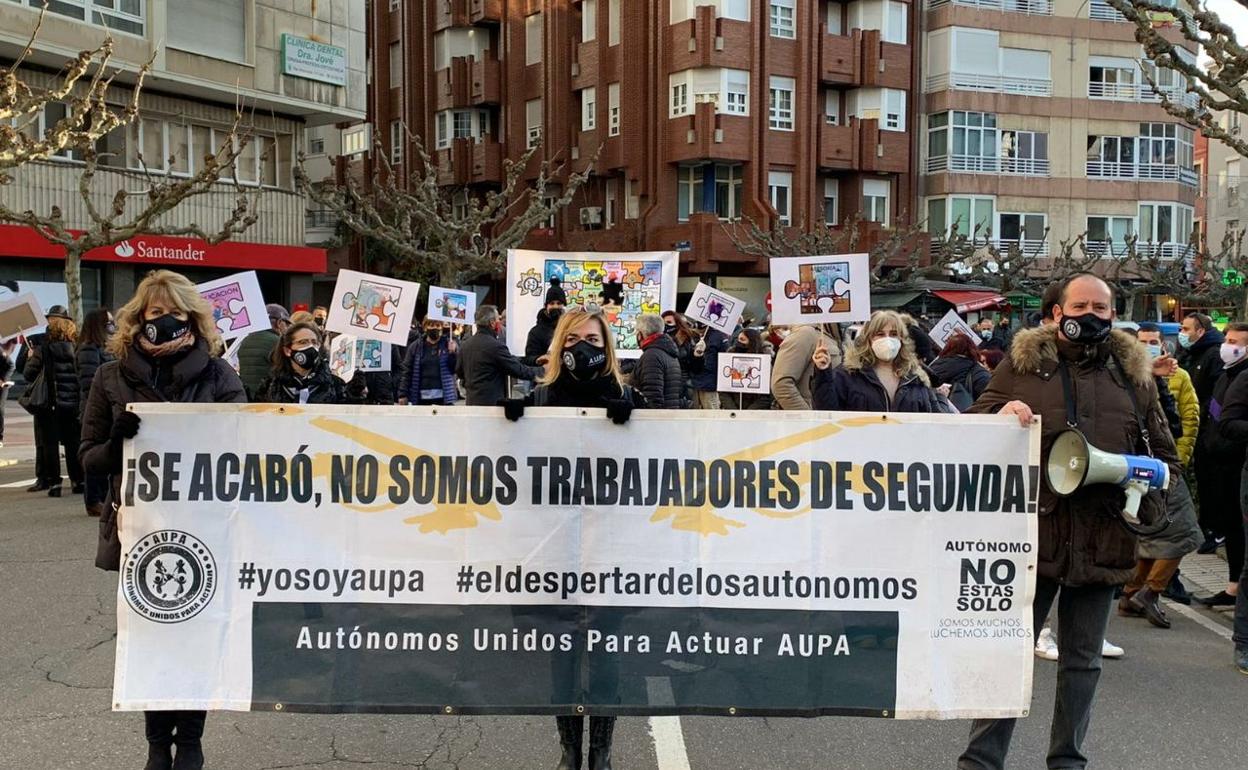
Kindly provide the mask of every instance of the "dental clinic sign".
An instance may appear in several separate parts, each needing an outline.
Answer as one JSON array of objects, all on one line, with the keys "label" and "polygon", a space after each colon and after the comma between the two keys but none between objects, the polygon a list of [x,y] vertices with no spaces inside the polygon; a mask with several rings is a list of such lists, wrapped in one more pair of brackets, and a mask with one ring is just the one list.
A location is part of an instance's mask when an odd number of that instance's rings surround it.
[{"label": "dental clinic sign", "polygon": [[282,74],[326,83],[338,86],[345,86],[347,81],[347,72],[346,49],[286,33],[282,37]]}]

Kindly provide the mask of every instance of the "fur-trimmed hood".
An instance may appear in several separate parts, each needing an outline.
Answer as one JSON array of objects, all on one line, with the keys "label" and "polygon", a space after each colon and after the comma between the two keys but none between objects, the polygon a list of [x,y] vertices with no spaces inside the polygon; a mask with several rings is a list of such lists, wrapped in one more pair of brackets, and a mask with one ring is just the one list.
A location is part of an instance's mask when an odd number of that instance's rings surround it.
[{"label": "fur-trimmed hood", "polygon": [[[1015,371],[1022,373],[1035,373],[1041,370],[1055,368],[1059,361],[1058,342],[1058,328],[1054,323],[1016,333],[1010,351],[1011,362]],[[1153,380],[1152,363],[1143,345],[1128,333],[1115,329],[1108,340],[1099,346],[1098,354],[1107,355],[1111,352],[1117,357],[1125,371],[1137,387],[1145,387]]]}]

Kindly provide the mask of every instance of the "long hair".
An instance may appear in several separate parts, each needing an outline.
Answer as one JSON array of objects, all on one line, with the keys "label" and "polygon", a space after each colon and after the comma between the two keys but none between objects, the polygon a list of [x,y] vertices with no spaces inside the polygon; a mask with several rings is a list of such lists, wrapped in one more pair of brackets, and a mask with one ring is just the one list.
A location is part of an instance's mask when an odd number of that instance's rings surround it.
[{"label": "long hair", "polygon": [[78,347],[80,348],[85,345],[95,345],[102,349],[107,343],[109,335],[108,327],[110,311],[107,307],[98,307],[85,316],[82,329],[78,339]]},{"label": "long hair", "polygon": [[561,315],[553,333],[551,345],[548,351],[549,360],[546,366],[544,375],[538,380],[538,384],[547,385],[554,383],[559,377],[563,369],[562,357],[565,341],[573,329],[590,319],[595,320],[600,326],[604,341],[604,349],[607,359],[606,363],[607,371],[619,384],[623,382],[614,346],[614,336],[601,311],[593,312],[579,307],[567,310]]},{"label": "long hair", "polygon": [[51,317],[47,319],[47,334],[46,338],[48,342],[62,341],[75,342],[77,335],[77,327],[73,320],[67,318],[55,317]]},{"label": "long hair", "polygon": [[961,332],[954,332],[947,341],[938,358],[948,358],[959,357],[968,358],[983,365],[983,355],[974,341]]},{"label": "long hair", "polygon": [[669,310],[661,314],[665,322],[669,317],[673,319],[676,330],[675,338],[678,344],[684,345],[692,339],[693,335],[682,314],[675,311]]},{"label": "long hair", "polygon": [[763,339],[759,330],[745,326],[736,336],[745,335],[750,342],[744,352],[752,354],[760,354],[764,353]]},{"label": "long hair", "polygon": [[880,310],[874,313],[845,353],[844,364],[845,369],[851,371],[874,368],[878,362],[870,344],[876,333],[892,328],[899,332],[902,345],[897,357],[892,363],[893,369],[899,377],[916,376],[927,385],[931,383],[924,372],[916,354],[913,340],[901,315],[894,311]]},{"label": "long hair", "polygon": [[291,347],[296,333],[303,330],[310,330],[316,335],[317,345],[324,352],[325,341],[323,331],[313,322],[300,322],[290,324],[274,346],[270,354],[271,371],[274,375],[294,373],[290,357],[285,355],[284,348]]},{"label": "long hair", "polygon": [[117,312],[115,319],[117,330],[108,342],[108,351],[119,359],[126,359],[144,323],[144,313],[149,304],[158,301],[186,313],[195,335],[205,342],[210,355],[220,355],[224,348],[213,316],[211,304],[200,295],[194,284],[180,274],[167,270],[157,270],[148,274],[136,289],[133,297]]}]

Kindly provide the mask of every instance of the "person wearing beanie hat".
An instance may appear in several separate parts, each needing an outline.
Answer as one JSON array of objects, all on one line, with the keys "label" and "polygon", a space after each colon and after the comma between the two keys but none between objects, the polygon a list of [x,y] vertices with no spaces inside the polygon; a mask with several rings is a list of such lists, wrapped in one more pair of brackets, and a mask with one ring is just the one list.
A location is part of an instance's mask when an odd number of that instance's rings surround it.
[{"label": "person wearing beanie hat", "polygon": [[567,295],[558,277],[550,277],[550,285],[545,296],[545,307],[538,312],[535,325],[530,329],[526,342],[525,355],[521,360],[528,366],[540,366],[543,362],[538,361],[547,355],[553,336],[556,325],[567,303]]}]

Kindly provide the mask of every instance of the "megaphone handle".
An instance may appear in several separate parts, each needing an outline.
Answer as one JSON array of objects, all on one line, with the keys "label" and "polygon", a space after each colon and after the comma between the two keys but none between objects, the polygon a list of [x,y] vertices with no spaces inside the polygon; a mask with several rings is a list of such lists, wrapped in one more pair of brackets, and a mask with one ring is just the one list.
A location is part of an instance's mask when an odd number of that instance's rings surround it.
[{"label": "megaphone handle", "polygon": [[1138,514],[1141,501],[1148,490],[1148,484],[1134,479],[1125,485],[1126,499],[1122,515],[1127,522],[1133,525],[1140,525]]}]

